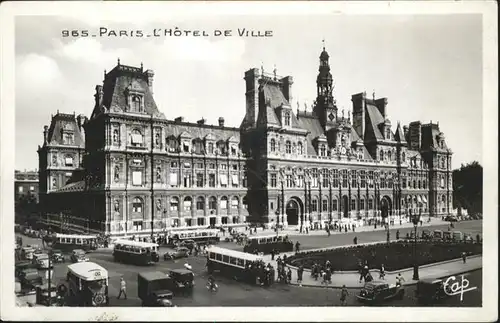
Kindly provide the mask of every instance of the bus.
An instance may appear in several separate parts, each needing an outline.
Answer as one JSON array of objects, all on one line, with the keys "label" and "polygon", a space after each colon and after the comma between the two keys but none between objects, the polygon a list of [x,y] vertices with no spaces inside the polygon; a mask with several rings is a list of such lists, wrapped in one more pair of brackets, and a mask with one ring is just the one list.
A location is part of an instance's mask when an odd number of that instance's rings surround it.
[{"label": "bus", "polygon": [[68,287],[67,304],[70,306],[86,306],[90,307],[105,306],[109,305],[108,286],[108,271],[98,264],[91,262],[82,262],[69,265],[67,275]]},{"label": "bus", "polygon": [[115,240],[114,245],[113,256],[115,261],[125,263],[139,265],[148,265],[153,264],[159,261],[159,246],[155,243],[141,242],[130,240]]},{"label": "bus", "polygon": [[212,246],[207,249],[207,269],[210,274],[216,273],[220,273],[225,276],[231,277],[238,280],[253,284],[263,280],[263,276],[265,272],[265,264],[261,256],[242,252],[214,246]]},{"label": "bus", "polygon": [[82,249],[86,251],[97,250],[97,236],[93,235],[87,235],[65,234],[56,233],[54,234],[45,236],[43,242],[52,243],[52,248],[57,249],[64,251],[71,251],[75,249]]},{"label": "bus", "polygon": [[171,246],[180,244],[184,241],[191,240],[198,244],[217,244],[220,240],[219,233],[219,229],[200,229],[194,230],[173,231],[169,234],[168,238],[168,245],[172,245]]},{"label": "bus", "polygon": [[276,234],[272,235],[260,236],[252,237],[248,237],[246,243],[244,247],[244,252],[253,253],[257,252],[260,253],[269,254],[273,250],[276,252],[288,252],[293,251],[293,244],[288,238],[288,234]]}]

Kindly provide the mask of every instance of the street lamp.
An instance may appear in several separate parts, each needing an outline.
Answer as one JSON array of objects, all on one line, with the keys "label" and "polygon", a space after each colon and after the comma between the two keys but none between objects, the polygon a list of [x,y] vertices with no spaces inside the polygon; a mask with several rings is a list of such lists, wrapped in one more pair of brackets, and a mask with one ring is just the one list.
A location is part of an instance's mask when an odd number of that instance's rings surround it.
[{"label": "street lamp", "polygon": [[358,174],[357,179],[357,188],[358,194],[357,213],[357,218],[359,221],[361,217],[360,212],[360,188],[361,178]]},{"label": "street lamp", "polygon": [[419,280],[419,274],[418,270],[419,270],[418,266],[417,257],[417,231],[418,223],[420,222],[421,212],[421,207],[418,214],[419,215],[415,214],[412,218],[412,221],[414,225],[414,261],[413,276],[413,280]]}]

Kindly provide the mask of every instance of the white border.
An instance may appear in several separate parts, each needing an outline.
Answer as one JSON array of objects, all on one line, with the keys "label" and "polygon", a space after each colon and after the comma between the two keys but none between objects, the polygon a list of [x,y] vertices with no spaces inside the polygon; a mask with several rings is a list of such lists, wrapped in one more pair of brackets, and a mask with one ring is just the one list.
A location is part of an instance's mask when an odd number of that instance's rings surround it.
[{"label": "white border", "polygon": [[[4,2],[0,7],[1,56],[0,163],[1,248],[0,313],[2,320],[74,320],[201,321],[390,321],[495,321],[497,317],[498,286],[497,237],[497,194],[498,104],[498,75],[498,44],[496,2],[492,1],[358,2],[351,3],[339,2],[332,3],[318,2],[210,2],[196,3],[191,1],[182,3],[140,2]],[[488,153],[483,157],[484,177],[484,253],[483,284],[483,307],[478,309],[452,308],[384,308],[338,307],[334,308],[318,307],[288,307],[284,310],[278,307],[260,308],[256,309],[232,307],[218,308],[179,308],[157,309],[141,308],[140,312],[132,308],[107,308],[93,309],[71,308],[16,308],[14,303],[13,262],[13,230],[14,198],[13,189],[14,165],[14,73],[14,16],[19,15],[54,15],[80,17],[87,14],[95,19],[105,18],[124,21],[140,19],[155,20],[164,20],[174,14],[179,15],[239,14],[262,15],[366,14],[426,14],[475,13],[483,15],[483,87],[484,91],[483,126],[483,151]],[[469,107],[476,110],[482,107]]]}]

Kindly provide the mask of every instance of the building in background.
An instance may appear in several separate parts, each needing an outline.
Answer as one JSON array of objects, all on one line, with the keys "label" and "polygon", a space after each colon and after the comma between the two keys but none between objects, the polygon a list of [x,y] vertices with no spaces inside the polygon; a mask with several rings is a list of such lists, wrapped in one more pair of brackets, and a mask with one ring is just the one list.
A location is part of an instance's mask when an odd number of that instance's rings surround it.
[{"label": "building in background", "polygon": [[[96,86],[94,111],[90,117],[60,114],[53,117],[50,129],[44,131],[44,146],[39,149],[41,194],[44,198],[44,213],[49,221],[68,231],[101,232],[113,235],[147,235],[175,228],[203,228],[209,226],[239,226],[248,222],[302,227],[311,226],[320,228],[326,223],[336,221],[361,221],[374,218],[408,220],[409,212],[440,216],[450,213],[452,200],[451,152],[437,124],[413,122],[403,128],[398,122],[394,132],[387,114],[387,98],[367,97],[365,92],[352,95],[352,112],[339,111],[333,93],[334,83],[329,64],[329,56],[324,47],[320,57],[316,100],[311,109],[292,109],[293,77],[283,77],[254,68],[245,72],[246,94],[246,114],[239,128],[227,127],[221,117],[218,125],[207,125],[203,119],[195,123],[185,122],[182,117],[170,121],[160,112],[153,98],[153,71],[119,64],[104,76],[103,85]],[[78,159],[72,165],[64,164],[67,155]],[[64,141],[69,135],[73,134],[73,141]],[[82,128],[86,131],[83,141]]]},{"label": "building in background", "polygon": [[34,171],[28,171],[24,170],[24,171],[15,170],[14,183],[15,201],[18,202],[22,196],[32,195],[36,199],[37,203],[39,199],[39,177],[38,170],[35,169]]}]

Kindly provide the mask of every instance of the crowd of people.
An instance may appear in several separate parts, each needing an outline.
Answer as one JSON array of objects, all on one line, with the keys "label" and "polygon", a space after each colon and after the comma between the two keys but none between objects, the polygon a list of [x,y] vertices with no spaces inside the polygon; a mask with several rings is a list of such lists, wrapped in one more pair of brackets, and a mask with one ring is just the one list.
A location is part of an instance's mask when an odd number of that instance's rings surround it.
[{"label": "crowd of people", "polygon": [[245,269],[248,274],[246,275],[248,282],[263,286],[269,286],[273,284],[275,280],[275,269],[270,263],[266,264],[263,260],[259,260],[249,263],[247,263]]}]

